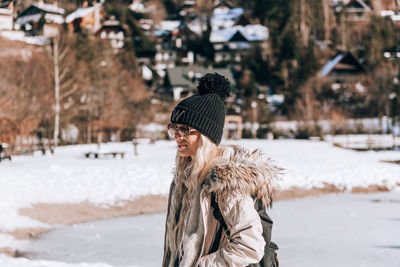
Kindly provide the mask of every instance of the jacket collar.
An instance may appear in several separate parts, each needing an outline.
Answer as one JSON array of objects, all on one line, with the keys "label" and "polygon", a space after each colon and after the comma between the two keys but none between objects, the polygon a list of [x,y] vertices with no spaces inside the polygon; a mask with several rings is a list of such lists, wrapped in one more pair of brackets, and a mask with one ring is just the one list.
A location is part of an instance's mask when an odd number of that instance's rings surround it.
[{"label": "jacket collar", "polygon": [[235,145],[229,146],[220,146],[222,157],[220,162],[212,169],[211,174],[204,182],[204,190],[209,193],[214,193],[219,197],[223,197],[233,193],[237,193],[251,196],[253,199],[261,201],[263,207],[271,207],[275,191],[279,188],[278,181],[278,177],[282,170],[278,167],[264,154],[258,150],[251,150]]}]

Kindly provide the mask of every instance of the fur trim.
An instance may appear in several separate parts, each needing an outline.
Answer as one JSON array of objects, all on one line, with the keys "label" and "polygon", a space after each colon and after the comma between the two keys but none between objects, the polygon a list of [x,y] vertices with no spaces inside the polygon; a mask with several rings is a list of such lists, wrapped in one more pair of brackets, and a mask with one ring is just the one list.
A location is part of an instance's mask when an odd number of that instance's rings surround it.
[{"label": "fur trim", "polygon": [[271,160],[258,150],[251,150],[235,145],[233,146],[221,146],[223,154],[223,160],[214,168],[208,181],[205,181],[205,190],[210,193],[214,192],[218,198],[223,198],[232,193],[238,193],[251,196],[254,200],[261,200],[263,207],[271,207],[275,191],[279,188],[278,181],[278,177],[282,169],[274,165]]}]

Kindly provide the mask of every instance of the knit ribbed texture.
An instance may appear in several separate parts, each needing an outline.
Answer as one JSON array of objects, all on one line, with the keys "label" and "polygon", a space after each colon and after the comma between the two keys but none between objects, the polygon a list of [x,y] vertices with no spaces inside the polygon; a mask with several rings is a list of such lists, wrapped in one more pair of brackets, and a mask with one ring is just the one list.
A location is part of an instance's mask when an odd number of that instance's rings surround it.
[{"label": "knit ribbed texture", "polygon": [[225,108],[223,100],[216,94],[210,93],[208,94],[197,94],[183,100],[176,106],[171,115],[171,122],[190,126],[211,139],[214,143],[219,144],[222,138],[225,119]]}]

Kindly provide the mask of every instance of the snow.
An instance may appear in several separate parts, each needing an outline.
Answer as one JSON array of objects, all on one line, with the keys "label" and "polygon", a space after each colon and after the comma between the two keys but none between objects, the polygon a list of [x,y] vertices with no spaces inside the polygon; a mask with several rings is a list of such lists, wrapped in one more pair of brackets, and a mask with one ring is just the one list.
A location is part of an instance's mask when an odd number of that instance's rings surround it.
[{"label": "snow", "polygon": [[327,76],[340,60],[343,58],[344,54],[342,53],[341,53],[336,56],[336,57],[331,60],[325,65],[324,66],[320,72],[320,75],[323,77]]},{"label": "snow", "polygon": [[381,9],[380,14],[382,17],[389,16],[394,16],[395,14],[396,13],[392,10],[382,10]]},{"label": "snow", "polygon": [[0,8],[0,15],[12,15],[13,11],[9,9],[4,8]]},{"label": "snow", "polygon": [[338,135],[334,136],[328,135],[325,138],[325,140],[333,144],[338,145],[342,147],[354,149],[365,149],[369,148],[382,149],[389,149],[395,146],[400,147],[400,137],[394,137],[388,134],[382,135],[354,135],[348,134],[350,135]]},{"label": "snow", "polygon": [[60,262],[55,261],[37,260],[33,261],[23,258],[11,258],[4,255],[0,254],[0,265],[3,267],[90,267],[88,266],[97,267],[111,267],[111,265],[106,264],[102,263],[86,264],[88,263],[71,264]]},{"label": "snow", "polygon": [[70,14],[66,17],[66,23],[69,23],[75,20],[76,19],[81,18],[94,11],[95,9],[95,7],[93,5],[92,7],[80,8]]},{"label": "snow", "polygon": [[356,186],[367,187],[373,184],[385,185],[390,188],[396,186],[400,181],[400,166],[380,162],[378,161],[400,156],[399,151],[389,151],[380,155],[381,152],[367,152],[363,153],[337,148],[326,142],[299,140],[259,141],[253,140],[241,141],[245,146],[255,148],[260,148],[280,166],[285,169],[283,179],[281,183],[282,189],[287,189],[293,186],[304,188],[320,187],[324,187],[326,183],[350,190]]},{"label": "snow", "polygon": [[210,37],[210,42],[212,43],[229,42],[232,37],[238,32],[240,32],[246,40],[250,42],[261,41],[268,39],[269,33],[268,28],[264,26],[256,24],[252,25],[248,25],[244,26],[239,25],[227,28],[216,30],[212,30]]},{"label": "snow", "polygon": [[1,36],[10,40],[17,41],[21,41],[30,44],[36,45],[40,45],[41,46],[49,43],[50,41],[51,40],[47,37],[43,36],[26,36],[24,32],[20,31],[2,31],[1,33],[0,31],[0,36]]},{"label": "snow", "polygon": [[[315,122],[321,129],[325,133],[332,133],[335,129],[335,127],[339,126],[349,130],[351,132],[357,132],[361,130],[368,133],[375,133],[379,132],[388,133],[392,133],[395,135],[400,135],[400,124],[395,122],[393,123],[391,119],[386,117],[382,117],[381,121],[377,118],[348,119],[340,121],[330,120],[319,120]],[[290,131],[297,131],[298,125],[301,125],[301,122],[297,121],[275,121],[271,123],[275,129]],[[367,136],[361,134],[358,136]]]},{"label": "snow", "polygon": [[[102,144],[100,151],[109,151],[126,152],[124,159],[107,157],[97,159],[85,158],[84,153],[98,150],[97,145],[76,145],[56,148],[55,155],[16,156],[10,161],[0,162],[0,231],[11,231],[18,228],[45,227],[51,226],[18,214],[20,208],[29,207],[36,203],[80,203],[85,201],[99,205],[107,205],[149,194],[162,194],[167,195],[172,177],[176,147],[174,141],[159,141],[153,144],[146,140],[139,140],[138,156],[134,156],[134,147],[131,142]],[[249,147],[262,149],[279,166],[284,168],[281,184],[282,190],[295,186],[305,188],[324,187],[326,183],[350,190],[355,186],[367,187],[371,185],[384,185],[394,190],[399,189],[400,179],[400,165],[379,162],[382,160],[400,160],[400,151],[370,152],[357,152],[334,147],[329,142],[291,140],[242,140],[236,143]],[[0,235],[1,247],[18,247],[20,243],[5,235]],[[41,266],[58,266],[42,264]]]},{"label": "snow", "polygon": [[232,8],[234,9],[230,9],[227,11],[220,11],[219,9],[214,11],[211,19],[211,23],[213,30],[230,27],[234,25],[236,20],[243,14],[244,10],[241,8]]},{"label": "snow", "polygon": [[32,5],[42,10],[47,12],[52,13],[64,14],[65,12],[66,11],[62,8],[59,8],[57,5],[47,4],[40,2],[38,3],[33,3]]},{"label": "snow", "polygon": [[166,31],[170,31],[171,32],[177,30],[179,26],[182,23],[178,20],[163,20],[165,21],[161,21],[158,30]]},{"label": "snow", "polygon": [[[27,23],[32,22],[36,23],[39,21],[42,16],[42,14],[40,13],[35,13],[37,14],[33,14],[20,17],[15,21],[15,23],[21,26]],[[60,24],[64,23],[64,20],[63,15],[56,14],[52,13],[45,13],[44,17],[47,23],[48,22],[53,22],[59,24]]]}]

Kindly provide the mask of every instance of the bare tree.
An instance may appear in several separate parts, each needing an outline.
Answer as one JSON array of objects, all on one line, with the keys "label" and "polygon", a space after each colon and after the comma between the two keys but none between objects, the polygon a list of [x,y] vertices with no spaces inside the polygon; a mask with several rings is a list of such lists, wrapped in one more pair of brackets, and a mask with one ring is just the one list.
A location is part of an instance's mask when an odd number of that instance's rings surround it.
[{"label": "bare tree", "polygon": [[385,116],[390,117],[391,113],[391,106],[392,102],[391,95],[395,92],[395,88],[394,79],[398,73],[389,62],[388,64],[383,64],[379,67],[372,73],[368,97],[367,100],[371,109],[375,110],[376,114],[379,119],[381,125],[382,123],[382,117]]},{"label": "bare tree", "polygon": [[200,22],[202,34],[204,36],[209,29],[211,25],[211,18],[213,10],[213,1],[211,0],[197,0],[196,3],[196,10],[198,14]]},{"label": "bare tree", "polygon": [[[20,53],[5,55],[0,62],[0,68],[2,71],[2,82],[0,85],[0,117],[8,126],[8,140],[14,142],[17,135],[24,136],[28,136],[32,134],[41,121],[48,119],[53,114],[52,97],[54,96],[52,88],[53,84],[53,80],[51,74],[51,61],[44,52],[29,46],[24,46]],[[13,42],[1,41],[6,47],[12,47]],[[2,133],[2,136],[7,135],[7,133]],[[17,42],[16,46],[21,46]]]}]

